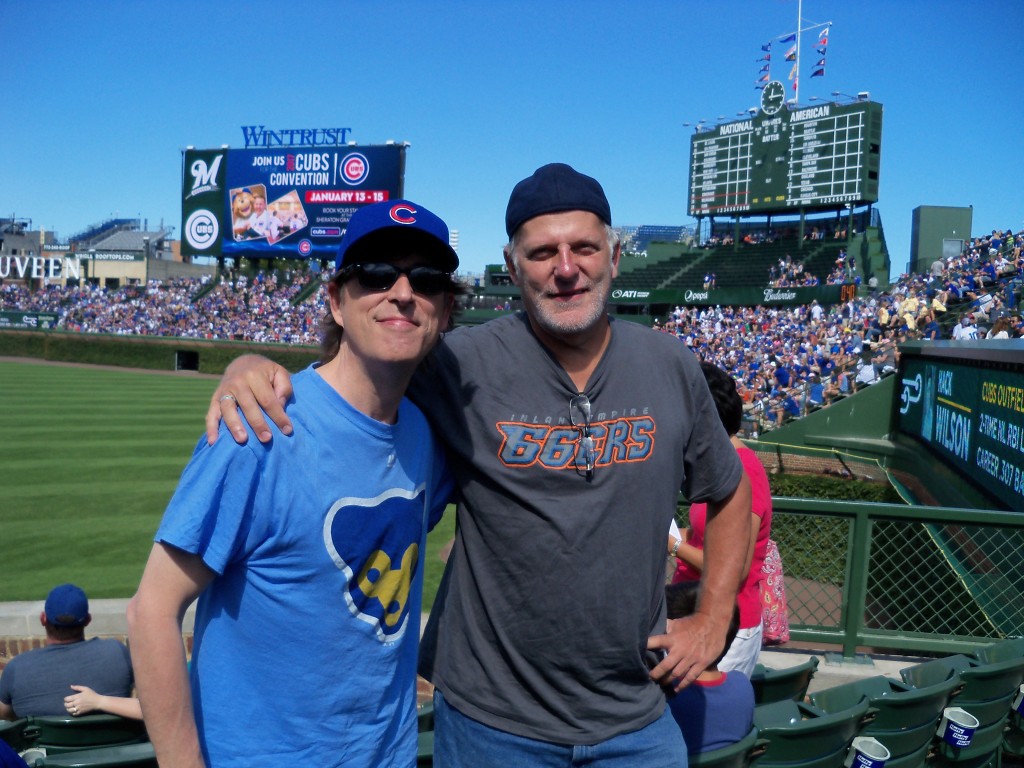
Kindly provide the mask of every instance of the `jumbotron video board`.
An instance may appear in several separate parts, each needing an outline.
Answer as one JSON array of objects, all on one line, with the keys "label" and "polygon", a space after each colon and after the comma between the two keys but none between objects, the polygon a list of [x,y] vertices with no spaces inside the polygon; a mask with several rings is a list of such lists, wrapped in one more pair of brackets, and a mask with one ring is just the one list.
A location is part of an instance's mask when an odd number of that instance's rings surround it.
[{"label": "jumbotron video board", "polygon": [[182,190],[182,254],[196,256],[333,260],[350,217],[361,205],[401,198],[404,190],[405,144],[347,146],[290,146],[235,149],[189,149],[184,152]]},{"label": "jumbotron video board", "polygon": [[868,101],[848,104],[827,103],[796,109],[762,98],[762,109],[748,119],[729,122],[694,134],[691,140],[689,190],[689,214],[694,217],[733,214],[757,214],[782,213],[805,209],[837,208],[845,204],[877,203],[882,125],[882,105]]}]

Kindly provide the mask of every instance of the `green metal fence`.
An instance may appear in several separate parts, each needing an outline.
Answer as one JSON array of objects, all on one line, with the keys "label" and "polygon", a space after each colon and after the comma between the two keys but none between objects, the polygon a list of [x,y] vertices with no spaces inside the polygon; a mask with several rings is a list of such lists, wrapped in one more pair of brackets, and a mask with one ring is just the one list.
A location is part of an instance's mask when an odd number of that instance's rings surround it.
[{"label": "green metal fence", "polygon": [[772,536],[777,542],[783,559],[792,639],[842,644],[844,656],[853,657],[857,651],[956,653],[993,639],[1024,635],[1024,513],[783,498],[774,498]]}]

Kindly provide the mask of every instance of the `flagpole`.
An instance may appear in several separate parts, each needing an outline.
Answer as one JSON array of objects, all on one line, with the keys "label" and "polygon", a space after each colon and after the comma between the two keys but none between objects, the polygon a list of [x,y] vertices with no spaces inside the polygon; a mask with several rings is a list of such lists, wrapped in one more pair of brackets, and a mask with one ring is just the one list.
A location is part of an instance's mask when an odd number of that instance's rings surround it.
[{"label": "flagpole", "polygon": [[796,74],[794,82],[794,96],[793,101],[798,104],[799,102],[799,88],[800,66],[801,37],[802,11],[802,0],[798,0],[798,19],[796,28],[797,32],[796,47],[796,59],[795,64],[796,70]]}]

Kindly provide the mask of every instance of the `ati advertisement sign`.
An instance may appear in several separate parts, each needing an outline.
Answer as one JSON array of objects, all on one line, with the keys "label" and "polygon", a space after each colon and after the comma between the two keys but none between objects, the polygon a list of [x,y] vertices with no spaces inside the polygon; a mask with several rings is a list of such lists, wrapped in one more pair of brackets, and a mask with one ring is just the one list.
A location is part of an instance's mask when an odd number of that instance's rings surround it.
[{"label": "ati advertisement sign", "polygon": [[362,205],[403,197],[405,146],[396,146],[292,147],[249,149],[188,150],[184,152],[182,195],[182,254],[193,256],[323,259],[332,260],[351,215]]},{"label": "ati advertisement sign", "polygon": [[1024,510],[1024,374],[907,356],[899,385],[898,419],[900,431],[921,441],[945,461],[1013,510]]}]

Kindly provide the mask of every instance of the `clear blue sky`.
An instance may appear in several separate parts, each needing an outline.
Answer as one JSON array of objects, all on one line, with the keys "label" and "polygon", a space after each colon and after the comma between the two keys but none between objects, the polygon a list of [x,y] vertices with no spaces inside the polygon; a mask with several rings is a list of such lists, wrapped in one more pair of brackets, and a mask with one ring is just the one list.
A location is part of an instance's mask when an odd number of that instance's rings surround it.
[{"label": "clear blue sky", "polygon": [[[0,77],[4,95],[0,131],[0,216],[17,215],[65,238],[115,213],[174,225],[180,238],[181,148],[244,145],[241,125],[262,124],[270,128],[349,127],[359,144],[407,141],[406,195],[440,213],[459,233],[463,267],[474,272],[500,260],[505,203],[513,185],[544,162],[565,161],[598,178],[607,189],[615,224],[690,224],[685,208],[690,130],[683,123],[734,115],[756,104],[755,80],[763,42],[796,30],[797,0],[494,1],[394,2],[339,0],[300,2],[158,0],[0,0]],[[912,209],[920,205],[973,206],[974,233],[1024,228],[1024,136],[1020,108],[1024,87],[1024,0],[803,0],[804,23],[832,21],[825,78],[809,79],[813,53],[802,58],[801,100],[866,90],[885,107],[879,204],[896,276],[909,257]],[[773,60],[772,77],[785,80],[789,65]]]}]

